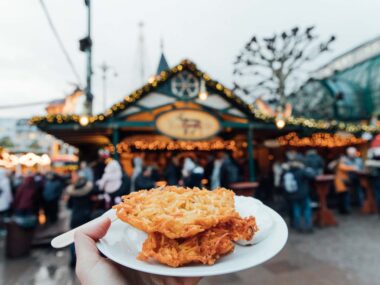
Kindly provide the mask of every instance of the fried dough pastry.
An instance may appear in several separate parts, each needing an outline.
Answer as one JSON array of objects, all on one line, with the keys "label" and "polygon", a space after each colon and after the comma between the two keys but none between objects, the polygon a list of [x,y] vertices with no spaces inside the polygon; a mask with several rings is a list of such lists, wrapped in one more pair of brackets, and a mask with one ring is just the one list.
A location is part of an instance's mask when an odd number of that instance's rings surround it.
[{"label": "fried dough pastry", "polygon": [[234,218],[238,218],[239,214],[235,211],[234,202],[234,194],[232,191],[222,188],[212,191],[196,188],[191,189],[182,187],[166,186],[167,187],[135,192],[123,197],[123,202],[115,206],[118,218],[127,223],[147,233],[160,233],[170,239],[174,239],[191,237],[208,229],[216,226],[221,223],[226,222]]},{"label": "fried dough pastry", "polygon": [[216,226],[189,238],[181,239],[171,239],[162,234],[157,232],[149,234],[147,240],[144,242],[142,251],[137,258],[146,262],[152,259],[156,260],[161,263],[166,264],[172,267],[177,267],[191,263],[200,263],[210,265],[214,264],[216,260],[234,250],[234,241],[243,239],[250,240],[257,229],[254,217],[244,218],[234,218],[226,222],[221,223]]}]

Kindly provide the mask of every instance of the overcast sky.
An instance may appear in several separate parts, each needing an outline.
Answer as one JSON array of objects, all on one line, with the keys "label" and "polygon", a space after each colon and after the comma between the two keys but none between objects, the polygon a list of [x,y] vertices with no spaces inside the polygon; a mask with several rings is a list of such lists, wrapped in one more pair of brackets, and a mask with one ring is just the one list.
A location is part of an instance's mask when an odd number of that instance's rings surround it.
[{"label": "overcast sky", "polygon": [[[176,0],[93,0],[94,79],[95,113],[102,111],[102,86],[99,65],[104,61],[115,68],[120,76],[108,78],[108,105],[117,101],[139,86],[138,66],[138,21],[144,21],[146,78],[153,74],[158,63],[160,51],[160,38],[164,38],[164,50],[170,66],[174,65],[184,58],[188,58],[194,61],[200,69],[206,71],[213,77],[228,86],[232,84],[232,64],[236,55],[253,34],[264,36],[300,25],[302,26],[315,25],[322,38],[328,38],[332,33],[338,37],[333,47],[333,51],[314,63],[316,67],[347,50],[380,34],[379,15],[380,1],[375,0]],[[75,79],[48,25],[39,0],[0,0],[0,105],[47,100],[62,97],[69,92]],[[85,76],[85,55],[78,50],[78,40],[84,36],[86,31],[86,10],[82,0],[45,0],[54,22],[84,82]],[[0,110],[0,117],[26,117],[44,113],[43,106],[8,110]]]}]

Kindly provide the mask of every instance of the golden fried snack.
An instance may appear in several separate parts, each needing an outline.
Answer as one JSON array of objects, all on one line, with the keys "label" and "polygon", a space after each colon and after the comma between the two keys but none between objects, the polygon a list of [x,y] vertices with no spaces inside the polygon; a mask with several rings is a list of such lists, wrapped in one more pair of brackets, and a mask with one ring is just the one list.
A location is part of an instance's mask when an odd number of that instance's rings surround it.
[{"label": "golden fried snack", "polygon": [[210,265],[214,264],[216,260],[234,250],[234,241],[243,239],[250,240],[257,229],[254,217],[244,218],[234,218],[189,238],[181,239],[171,239],[160,233],[150,233],[146,241],[144,242],[142,251],[137,258],[146,262],[152,259],[156,260],[161,263],[166,264],[172,267],[177,267],[191,263],[200,263]]},{"label": "golden fried snack", "polygon": [[216,226],[220,223],[228,221],[239,216],[234,207],[234,194],[232,191],[222,188],[212,191],[171,186],[167,186],[162,188],[141,191],[132,193],[123,197],[123,202],[115,207],[118,218],[147,233],[160,233],[171,239],[185,238],[193,236],[210,228]]}]

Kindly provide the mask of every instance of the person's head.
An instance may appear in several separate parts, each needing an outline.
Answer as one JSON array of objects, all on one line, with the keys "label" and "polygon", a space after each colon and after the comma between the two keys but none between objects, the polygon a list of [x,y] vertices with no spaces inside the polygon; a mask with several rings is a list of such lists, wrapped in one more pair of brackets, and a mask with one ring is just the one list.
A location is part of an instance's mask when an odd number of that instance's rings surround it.
[{"label": "person's head", "polygon": [[144,177],[151,177],[153,169],[151,166],[145,166],[147,167],[143,167],[143,169],[142,173]]},{"label": "person's head", "polygon": [[102,161],[106,161],[110,159],[111,157],[111,155],[109,151],[105,149],[100,149],[98,153],[99,157]]},{"label": "person's head", "polygon": [[286,153],[286,159],[289,161],[295,161],[297,158],[297,152],[294,150],[288,150]]},{"label": "person's head", "polygon": [[47,171],[46,178],[48,180],[53,180],[54,178],[54,173],[50,171],[48,173]]},{"label": "person's head", "polygon": [[171,162],[176,166],[178,166],[180,163],[179,157],[178,156],[174,156],[171,158]]},{"label": "person's head", "polygon": [[88,165],[86,161],[81,161],[80,165],[80,169],[85,169]]},{"label": "person's head", "polygon": [[348,149],[347,147],[346,153],[348,157],[352,158],[357,157],[357,153],[358,153],[357,149],[354,147],[349,147]]}]

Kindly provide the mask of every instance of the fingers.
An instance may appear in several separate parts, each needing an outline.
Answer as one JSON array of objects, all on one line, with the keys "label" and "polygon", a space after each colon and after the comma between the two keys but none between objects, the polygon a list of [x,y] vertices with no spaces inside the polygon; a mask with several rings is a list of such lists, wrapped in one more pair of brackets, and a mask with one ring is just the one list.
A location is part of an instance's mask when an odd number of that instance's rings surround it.
[{"label": "fingers", "polygon": [[82,233],[88,236],[94,240],[96,241],[102,238],[107,232],[111,224],[111,222],[109,218],[100,218],[95,221],[88,224],[88,225],[81,229],[76,232],[81,233]]},{"label": "fingers", "polygon": [[96,241],[103,237],[109,229],[111,222],[108,218],[105,218],[97,220],[99,221],[90,224],[82,229],[76,231],[74,237],[75,243],[75,247],[77,259],[77,271],[78,277],[83,270],[81,269],[91,268],[99,261],[100,257],[98,250],[96,247]]}]

